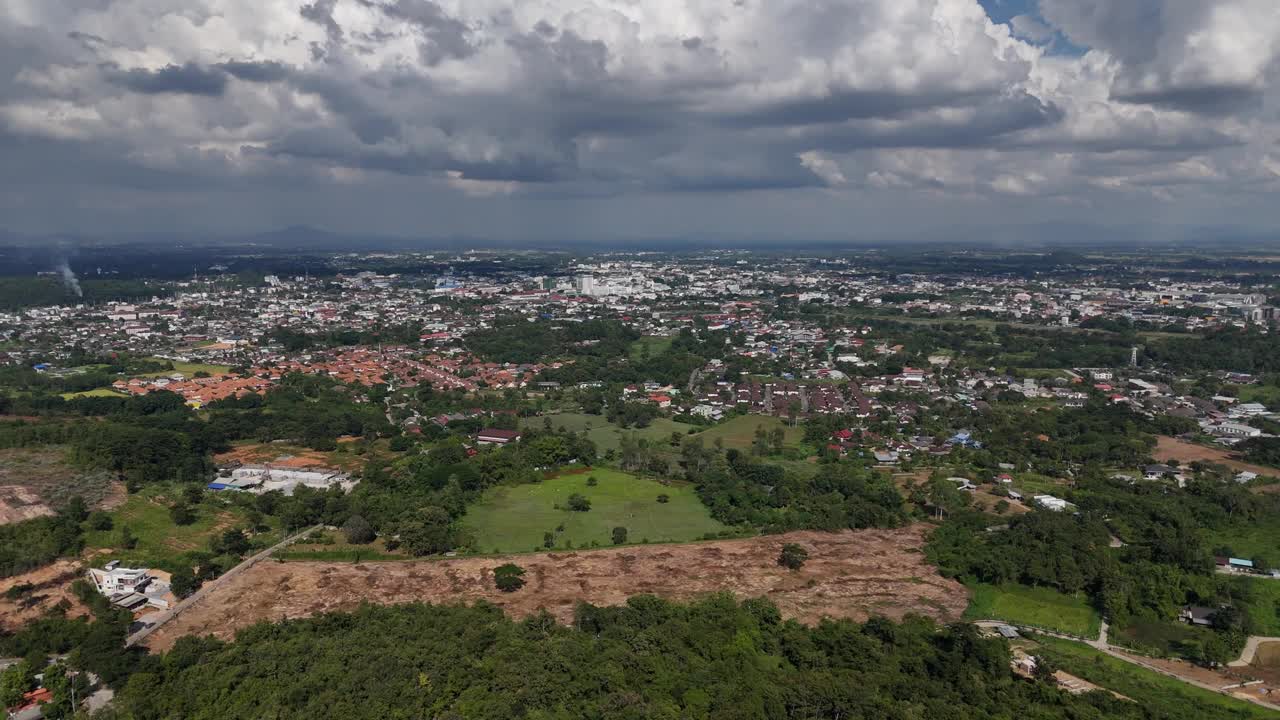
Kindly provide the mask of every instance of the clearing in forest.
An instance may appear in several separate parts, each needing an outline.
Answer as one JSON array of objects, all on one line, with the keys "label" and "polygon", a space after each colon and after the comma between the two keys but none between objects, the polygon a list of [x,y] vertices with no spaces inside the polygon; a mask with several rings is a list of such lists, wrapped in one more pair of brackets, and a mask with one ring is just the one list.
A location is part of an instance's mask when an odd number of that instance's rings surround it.
[{"label": "clearing in forest", "polygon": [[1158,436],[1158,443],[1152,454],[1155,459],[1160,462],[1175,460],[1182,464],[1189,464],[1195,461],[1220,464],[1237,471],[1249,471],[1259,475],[1275,477],[1280,476],[1280,469],[1243,462],[1228,450],[1188,442],[1165,436]]},{"label": "clearing in forest", "polygon": [[[355,609],[362,603],[389,604],[412,602],[456,603],[493,602],[518,619],[545,610],[561,622],[570,623],[577,602],[614,606],[637,594],[651,594],[683,602],[713,592],[728,591],[741,598],[767,597],[779,607],[784,617],[812,624],[824,617],[864,620],[874,614],[899,619],[912,612],[948,622],[960,619],[969,598],[963,584],[940,577],[921,552],[931,526],[919,524],[894,530],[868,530],[825,533],[807,531],[753,538],[672,545],[647,545],[587,551],[381,563],[262,562],[221,585],[147,639],[152,650],[168,649],[179,636],[212,634],[227,639],[249,624]],[[494,589],[493,568],[512,561],[525,569],[526,586],[512,594]],[[779,567],[777,559],[784,543],[798,543],[809,551],[809,560],[799,571]]]},{"label": "clearing in forest", "polygon": [[[544,549],[544,533],[552,532],[556,548],[584,548],[594,542],[599,546],[612,546],[612,530],[617,527],[626,527],[628,542],[680,542],[698,539],[725,530],[725,526],[712,518],[690,484],[672,481],[665,483],[614,470],[600,468],[578,473],[561,475],[538,483],[490,488],[479,503],[469,508],[463,523],[475,533],[474,547],[480,552],[509,553]],[[584,512],[568,509],[568,500],[575,493],[589,499],[591,509]],[[657,501],[660,495],[667,495],[667,503]],[[596,486],[587,484],[594,476]]]},{"label": "clearing in forest", "polygon": [[104,471],[87,471],[74,467],[66,460],[67,450],[57,445],[37,448],[0,449],[0,525],[52,514],[74,496],[82,496],[90,507],[112,507],[122,500],[122,488],[117,484],[113,484],[111,474]]}]

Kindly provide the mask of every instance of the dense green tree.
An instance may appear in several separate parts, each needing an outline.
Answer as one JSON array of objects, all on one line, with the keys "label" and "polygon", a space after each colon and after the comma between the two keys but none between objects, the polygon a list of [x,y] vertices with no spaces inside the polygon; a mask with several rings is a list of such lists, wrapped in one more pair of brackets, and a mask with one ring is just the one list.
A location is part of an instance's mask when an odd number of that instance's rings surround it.
[{"label": "dense green tree", "polygon": [[794,543],[788,543],[783,545],[777,561],[778,564],[791,570],[799,570],[807,562],[809,555],[808,551],[801,545]]},{"label": "dense green tree", "polygon": [[523,576],[525,573],[524,569],[514,564],[508,563],[494,569],[494,577],[495,587],[503,592],[514,592],[522,588],[525,583]]},{"label": "dense green tree", "polygon": [[[334,718],[350,720],[396,717],[641,720],[793,718],[799,720],[826,718],[1027,718],[1035,720],[1188,720],[1232,716],[1220,706],[1157,696],[1140,704],[1098,693],[1076,696],[1014,676],[1006,644],[962,625],[942,628],[915,617],[901,624],[877,619],[862,625],[842,620],[809,627],[782,620],[776,607],[760,599],[741,603],[719,595],[685,607],[650,597],[637,597],[618,607],[578,606],[572,629],[560,626],[543,615],[514,623],[495,607],[366,606],[349,615],[331,615],[244,630],[234,643],[189,638],[131,677],[112,705],[119,717],[139,719],[178,717],[203,720],[219,717]],[[305,668],[305,672],[280,672],[281,667]]]},{"label": "dense green tree", "polygon": [[343,525],[342,529],[349,544],[367,544],[373,541],[376,536],[373,528],[363,516],[359,515],[351,515]]},{"label": "dense green tree", "polygon": [[438,507],[424,507],[419,510],[409,519],[400,525],[399,538],[401,543],[411,554],[420,556],[425,555],[443,553],[453,549],[455,542],[455,537],[452,526],[452,519],[447,511]]}]

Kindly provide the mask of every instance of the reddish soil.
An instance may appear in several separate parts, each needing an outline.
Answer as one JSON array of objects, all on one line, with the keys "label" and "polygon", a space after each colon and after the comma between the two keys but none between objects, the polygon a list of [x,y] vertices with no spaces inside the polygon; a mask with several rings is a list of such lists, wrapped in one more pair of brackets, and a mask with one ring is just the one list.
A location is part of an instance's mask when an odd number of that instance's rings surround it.
[{"label": "reddish soil", "polygon": [[1265,681],[1266,686],[1271,689],[1274,695],[1280,700],[1280,642],[1266,642],[1260,644],[1254,659],[1254,664],[1245,669],[1246,673]]},{"label": "reddish soil", "polygon": [[[41,617],[61,601],[65,600],[69,606],[67,614],[70,618],[87,615],[88,611],[70,590],[71,583],[84,575],[78,560],[62,559],[42,568],[20,575],[0,580],[0,629],[7,631],[16,631],[25,624]],[[11,587],[27,584],[35,587],[20,597],[11,599],[4,595]]]},{"label": "reddish soil", "polygon": [[[1266,673],[1252,667],[1235,668],[1229,667],[1214,669],[1204,668],[1182,660],[1154,658],[1121,652],[1148,666],[1157,668],[1186,680],[1196,681],[1217,688],[1221,688],[1246,681],[1259,680],[1267,681]],[[1264,684],[1237,689],[1229,692],[1244,697],[1260,697],[1270,701],[1269,693],[1280,694],[1280,687],[1272,682],[1264,682]]]},{"label": "reddish soil", "polygon": [[1153,452],[1153,456],[1157,461],[1164,462],[1173,459],[1184,465],[1196,461],[1221,464],[1237,471],[1250,471],[1263,476],[1280,477],[1280,469],[1247,463],[1238,459],[1236,455],[1227,450],[1187,442],[1166,436],[1159,436],[1157,446]]},{"label": "reddish soil", "polygon": [[329,457],[327,453],[309,450],[299,451],[293,448],[286,449],[268,444],[256,444],[237,447],[227,452],[216,455],[215,460],[219,465],[235,463],[252,464],[268,463],[275,465],[297,467],[325,466],[329,464]]},{"label": "reddish soil", "polygon": [[53,514],[53,510],[47,505],[36,491],[24,486],[0,486],[0,524],[13,523]]},{"label": "reddish soil", "polygon": [[[579,600],[599,605],[621,604],[631,595],[651,594],[682,601],[718,591],[730,591],[742,598],[765,596],[777,604],[785,617],[812,624],[824,617],[864,620],[875,614],[897,619],[914,612],[945,621],[958,620],[968,603],[968,593],[960,583],[942,578],[924,559],[922,549],[929,526],[920,524],[906,528],[835,533],[802,532],[747,539],[675,545],[650,545],[582,552],[569,552],[411,562],[353,563],[321,562],[262,562],[217,588],[150,637],[147,644],[154,650],[168,649],[179,636],[212,634],[225,639],[249,624],[355,609],[362,603],[389,604],[413,602],[457,603],[486,600],[504,608],[513,617],[524,617],[544,609],[562,622],[569,622]],[[494,589],[492,569],[511,561],[525,568],[526,587],[507,595]],[[811,557],[802,569],[792,573],[775,562],[784,543],[801,543]]]}]

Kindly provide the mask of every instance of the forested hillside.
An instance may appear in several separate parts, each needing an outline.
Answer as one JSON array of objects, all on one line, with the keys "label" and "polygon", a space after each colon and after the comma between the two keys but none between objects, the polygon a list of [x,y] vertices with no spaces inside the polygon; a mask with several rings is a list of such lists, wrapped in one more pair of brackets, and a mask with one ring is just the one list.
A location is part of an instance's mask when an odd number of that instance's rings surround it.
[{"label": "forested hillside", "polygon": [[188,637],[162,658],[147,659],[120,694],[109,718],[197,720],[219,718],[342,718],[346,720],[398,718],[494,718],[640,720],[783,718],[842,718],[976,720],[985,718],[1054,719],[1205,719],[1205,709],[1188,703],[1142,706],[1099,692],[1077,698],[1042,682],[1016,677],[1010,669],[1008,646],[963,625],[940,630],[927,620],[829,623],[812,628],[781,621],[777,609],[764,601],[737,602],[719,595],[691,606],[674,605],[651,597],[633,597],[625,607],[579,607],[574,628],[560,627],[545,616],[512,623],[496,606],[365,608],[355,613],[251,628],[232,644]]}]

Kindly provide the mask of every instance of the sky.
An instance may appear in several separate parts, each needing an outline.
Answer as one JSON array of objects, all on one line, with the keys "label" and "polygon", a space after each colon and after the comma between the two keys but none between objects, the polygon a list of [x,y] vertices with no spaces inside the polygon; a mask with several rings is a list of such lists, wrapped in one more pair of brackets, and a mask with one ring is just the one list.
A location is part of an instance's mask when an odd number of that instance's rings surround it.
[{"label": "sky", "polygon": [[592,241],[649,238],[818,240],[1035,238],[1045,227],[1103,227],[1149,238],[1223,227],[1270,234],[1280,216],[1280,2],[1269,0],[6,0],[0,4],[0,230],[27,233],[245,233],[296,225],[375,235]]}]

